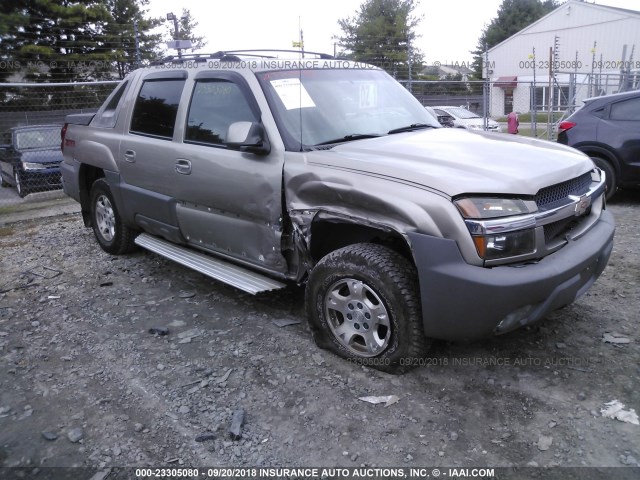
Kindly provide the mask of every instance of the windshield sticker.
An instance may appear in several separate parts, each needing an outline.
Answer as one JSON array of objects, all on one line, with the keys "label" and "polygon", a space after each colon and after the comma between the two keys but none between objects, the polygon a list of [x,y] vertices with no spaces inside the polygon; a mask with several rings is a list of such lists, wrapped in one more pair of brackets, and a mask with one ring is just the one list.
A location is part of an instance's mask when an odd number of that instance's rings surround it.
[{"label": "windshield sticker", "polygon": [[377,85],[374,83],[360,83],[359,101],[359,105],[361,109],[368,108],[372,108],[377,107],[378,102],[377,93]]},{"label": "windshield sticker", "polygon": [[279,97],[287,110],[302,108],[314,107],[316,106],[309,94],[298,78],[289,78],[287,79],[281,79],[273,80],[270,82]]}]

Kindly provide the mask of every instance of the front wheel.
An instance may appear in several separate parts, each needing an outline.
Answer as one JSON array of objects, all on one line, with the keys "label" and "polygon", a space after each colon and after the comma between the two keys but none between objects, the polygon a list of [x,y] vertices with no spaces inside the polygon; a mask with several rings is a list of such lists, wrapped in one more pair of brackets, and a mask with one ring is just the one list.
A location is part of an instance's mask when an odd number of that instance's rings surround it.
[{"label": "front wheel", "polygon": [[319,261],[310,275],[306,293],[306,306],[311,329],[315,340],[318,345],[354,362],[392,373],[401,373],[416,365],[426,352],[427,344],[423,331],[418,292],[417,274],[413,265],[398,253],[384,246],[373,244],[355,244],[332,252]]},{"label": "front wheel", "polygon": [[91,222],[95,236],[102,249],[108,253],[115,254],[123,254],[132,251],[135,247],[135,231],[124,225],[119,214],[112,194],[106,181],[101,178],[94,182],[91,189]]},{"label": "front wheel", "polygon": [[22,175],[19,170],[16,167],[14,170],[14,179],[17,192],[20,197],[23,198],[29,193],[27,188],[25,187]]}]

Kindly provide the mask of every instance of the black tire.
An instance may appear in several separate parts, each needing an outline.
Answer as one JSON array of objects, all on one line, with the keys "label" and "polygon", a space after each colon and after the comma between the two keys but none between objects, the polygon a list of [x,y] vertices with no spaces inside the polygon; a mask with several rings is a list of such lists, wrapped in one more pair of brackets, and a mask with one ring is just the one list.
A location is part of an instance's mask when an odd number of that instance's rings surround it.
[{"label": "black tire", "polygon": [[427,341],[424,335],[418,289],[417,273],[413,265],[398,253],[384,246],[373,244],[355,244],[335,251],[322,258],[311,272],[306,291],[306,306],[310,327],[315,341],[320,348],[326,349],[355,363],[368,366],[391,373],[402,373],[419,364],[427,349]]},{"label": "black tire", "polygon": [[114,199],[107,182],[102,178],[95,181],[92,186],[90,194],[91,204],[91,222],[95,236],[102,249],[108,253],[113,254],[122,254],[130,252],[135,249],[135,241],[136,231],[124,225],[118,212]]},{"label": "black tire", "polygon": [[29,194],[29,190],[28,189],[24,184],[23,178],[21,173],[20,172],[17,168],[14,168],[14,179],[17,192],[20,197],[23,198]]},{"label": "black tire", "polygon": [[605,196],[606,200],[610,200],[614,195],[617,189],[617,183],[616,172],[614,166],[608,161],[602,158],[598,157],[591,157],[596,166],[602,170],[603,170],[606,176],[606,192]]}]

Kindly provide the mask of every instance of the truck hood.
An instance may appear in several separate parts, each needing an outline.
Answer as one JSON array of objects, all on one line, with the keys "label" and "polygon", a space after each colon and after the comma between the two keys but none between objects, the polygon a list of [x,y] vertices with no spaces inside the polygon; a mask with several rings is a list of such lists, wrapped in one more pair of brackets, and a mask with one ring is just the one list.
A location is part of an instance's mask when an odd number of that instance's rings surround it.
[{"label": "truck hood", "polygon": [[535,195],[540,189],[581,175],[593,168],[593,163],[587,156],[569,147],[550,142],[518,137],[511,135],[481,132],[477,133],[459,129],[440,128],[399,134],[341,144],[329,150],[307,152],[306,160],[311,164],[337,169],[381,176],[405,183],[416,184],[442,192],[451,197],[468,193],[495,194]]}]

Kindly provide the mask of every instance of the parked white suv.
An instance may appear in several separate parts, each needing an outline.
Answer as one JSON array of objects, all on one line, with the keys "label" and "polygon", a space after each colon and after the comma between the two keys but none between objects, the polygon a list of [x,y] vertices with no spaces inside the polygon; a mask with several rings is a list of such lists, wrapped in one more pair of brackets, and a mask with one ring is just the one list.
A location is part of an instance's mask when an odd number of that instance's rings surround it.
[{"label": "parked white suv", "polygon": [[[449,116],[452,118],[453,126],[457,128],[463,128],[473,130],[484,130],[484,121],[483,117],[463,107],[447,106],[437,106],[433,107],[438,116]],[[501,133],[502,129],[499,123],[494,120],[489,118],[487,131]]]}]

